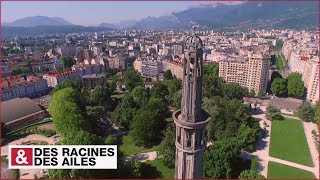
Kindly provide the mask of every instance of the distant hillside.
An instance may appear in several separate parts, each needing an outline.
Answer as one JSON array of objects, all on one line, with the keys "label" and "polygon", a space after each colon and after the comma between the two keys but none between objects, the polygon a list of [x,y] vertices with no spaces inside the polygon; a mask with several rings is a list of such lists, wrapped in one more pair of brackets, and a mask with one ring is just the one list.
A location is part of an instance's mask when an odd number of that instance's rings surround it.
[{"label": "distant hillside", "polygon": [[229,5],[218,3],[193,8],[166,16],[162,16],[157,18],[153,17],[148,17],[136,23],[134,28],[141,29],[151,29],[174,28],[189,28],[194,25],[198,25],[203,28],[248,28],[252,27],[257,28],[257,27],[266,28],[297,28],[318,27],[318,20],[319,16],[318,7],[318,2],[278,2],[273,1],[269,2],[246,2],[241,4]]},{"label": "distant hillside", "polygon": [[127,20],[125,21],[121,21],[117,23],[102,23],[99,25],[97,26],[100,27],[107,27],[115,29],[122,29],[131,28],[139,21],[135,20]]},{"label": "distant hillside", "polygon": [[19,27],[27,27],[44,26],[60,26],[73,25],[73,24],[67,21],[62,18],[58,17],[37,16],[31,16],[33,17],[27,17],[20,19],[16,20],[12,22],[3,23],[2,26]]},{"label": "distant hillside", "polygon": [[98,27],[106,27],[114,29],[118,29],[117,28],[114,24],[108,23],[100,23],[102,24],[98,25]]},{"label": "distant hillside", "polygon": [[18,35],[22,36],[35,35],[52,34],[71,33],[91,32],[95,32],[112,30],[111,28],[103,27],[88,27],[72,25],[73,26],[47,26],[27,27],[15,27],[3,26],[2,29],[2,37],[5,38],[16,36]]}]

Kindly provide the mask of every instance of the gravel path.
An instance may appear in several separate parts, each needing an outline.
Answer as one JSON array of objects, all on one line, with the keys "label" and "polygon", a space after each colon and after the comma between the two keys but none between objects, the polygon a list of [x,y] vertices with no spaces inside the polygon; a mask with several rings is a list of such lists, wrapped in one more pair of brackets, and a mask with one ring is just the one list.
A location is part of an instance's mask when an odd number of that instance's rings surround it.
[{"label": "gravel path", "polygon": [[[271,124],[272,126],[271,121],[267,120],[264,113],[260,113],[262,114],[253,115],[251,116],[259,120],[260,128],[264,128],[267,130],[265,130],[263,138],[259,140],[257,146],[257,150],[251,154],[258,156],[260,160],[260,172],[263,176],[267,177],[268,170],[269,152],[270,140]],[[262,105],[261,110],[265,111],[265,107],[263,106]],[[267,125],[267,127],[266,128],[264,124],[264,121]]]},{"label": "gravel path", "polygon": [[133,159],[133,160],[141,162],[151,161],[156,159],[157,157],[157,153],[156,151],[153,151],[149,152],[137,154],[127,157],[127,161],[129,161]]},{"label": "gravel path", "polygon": [[[50,138],[40,135],[34,134],[32,134],[25,137],[11,142],[4,146],[1,146],[1,156],[8,155],[8,145],[20,145],[24,142],[33,141],[45,141],[49,143],[50,144],[54,144],[54,138],[50,137]],[[34,179],[36,174],[37,177],[41,177],[43,175],[44,171],[45,170],[37,169],[20,169],[20,179]],[[7,176],[11,177],[10,176],[10,172],[12,172],[5,169],[8,167],[5,165],[6,167],[2,167],[1,170],[1,177],[2,179]],[[7,179],[12,179],[10,178],[4,178]]]},{"label": "gravel path", "polygon": [[315,141],[313,137],[312,130],[314,130],[319,134],[318,128],[317,125],[311,122],[303,122],[304,129],[308,145],[312,159],[314,165],[313,170],[314,168],[313,172],[318,179],[320,178],[319,173],[319,152],[317,151]]},{"label": "gravel path", "polygon": [[7,165],[3,163],[1,163],[1,177],[0,175],[1,179],[15,179],[13,178],[13,174],[12,170],[8,169]]}]

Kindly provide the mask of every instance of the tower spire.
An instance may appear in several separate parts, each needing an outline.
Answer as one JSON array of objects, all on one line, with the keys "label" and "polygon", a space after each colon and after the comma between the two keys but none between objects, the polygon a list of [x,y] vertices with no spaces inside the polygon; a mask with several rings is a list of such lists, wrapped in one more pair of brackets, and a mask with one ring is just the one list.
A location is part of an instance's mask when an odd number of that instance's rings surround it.
[{"label": "tower spire", "polygon": [[176,125],[176,147],[175,178],[180,179],[193,179],[202,177],[202,171],[203,151],[205,147],[205,127],[210,118],[208,114],[202,110],[202,71],[203,59],[202,40],[196,35],[195,26],[193,26],[194,35],[187,38],[186,43],[186,48],[185,57],[183,61],[183,79],[182,92],[181,109],[174,112],[173,114],[173,118]]}]

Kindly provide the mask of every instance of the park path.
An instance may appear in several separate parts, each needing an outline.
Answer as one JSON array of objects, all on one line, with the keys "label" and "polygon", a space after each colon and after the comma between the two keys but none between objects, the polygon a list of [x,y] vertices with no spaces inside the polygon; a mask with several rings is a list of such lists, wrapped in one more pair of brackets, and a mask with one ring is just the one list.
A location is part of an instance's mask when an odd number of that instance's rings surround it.
[{"label": "park path", "polygon": [[[129,156],[126,160],[128,161],[132,160],[132,159],[140,162],[144,162],[149,161],[156,160],[157,156],[157,152],[155,151],[151,151],[149,152],[141,153]],[[207,142],[207,147],[214,144],[213,143],[213,142]]]},{"label": "park path", "polygon": [[[305,134],[308,144],[309,149],[312,159],[314,166],[315,167],[310,167],[306,166],[296,163],[269,156],[270,136],[272,123],[268,120],[265,117],[265,113],[266,109],[264,106],[260,106],[260,108],[263,112],[259,114],[253,115],[251,116],[259,120],[260,127],[266,129],[265,134],[262,139],[259,140],[257,150],[251,154],[258,156],[260,160],[260,173],[266,177],[267,177],[268,171],[268,162],[271,161],[286,165],[305,170],[311,172],[315,175],[315,177],[319,178],[319,160],[318,162],[319,157],[311,131],[314,129],[318,132],[318,130],[317,125],[314,124],[310,122],[303,122],[304,130]],[[284,117],[299,120],[301,120],[297,117],[296,117],[284,115]],[[242,156],[250,157],[247,152],[243,152]],[[263,126],[265,121],[268,126],[267,127]]]},{"label": "park path", "polygon": [[[8,154],[8,145],[20,145],[26,142],[31,141],[45,141],[49,143],[49,144],[53,144],[55,143],[55,139],[52,137],[48,137],[50,138],[40,135],[36,134],[32,134],[22,138],[18,139],[9,143],[4,146],[1,146],[1,156],[9,155]],[[34,179],[36,175],[38,177],[42,177],[46,170],[38,169],[20,169],[20,179]],[[6,164],[5,166],[1,166],[1,177],[12,176],[10,173],[12,171],[8,171],[7,166]],[[0,164],[3,165],[3,164],[4,163]]]},{"label": "park path", "polygon": [[8,169],[7,165],[3,163],[1,163],[1,175],[0,177],[3,179],[14,179],[12,170]]},{"label": "park path", "polygon": [[[315,175],[318,179],[320,179],[319,172],[319,152],[316,147],[316,143],[314,138],[313,137],[312,130],[315,130],[319,136],[319,133],[318,126],[315,124],[311,122],[304,122],[303,120],[303,125],[305,134],[307,141],[311,156],[314,166],[314,171],[313,171]],[[318,141],[318,140],[319,139],[315,140]]]},{"label": "park path", "polygon": [[315,174],[315,172],[318,170],[314,168],[316,167],[311,167],[307,166],[292,162],[284,160],[277,158],[275,158],[270,156],[269,155],[268,160],[271,161],[278,163],[283,164],[294,167],[299,169],[303,169],[303,170],[311,172]]},{"label": "park path", "polygon": [[[263,176],[267,177],[268,171],[269,154],[270,138],[271,128],[272,124],[271,121],[267,120],[264,113],[262,113],[260,114],[252,115],[252,117],[257,118],[255,119],[259,120],[259,124],[262,129],[265,128],[265,129],[264,133],[263,138],[259,140],[257,146],[257,150],[251,154],[257,156],[258,156],[260,160],[260,172]],[[265,111],[265,107],[263,106],[262,105],[261,110]],[[264,122],[268,125],[265,127]]]},{"label": "park path", "polygon": [[141,162],[151,161],[156,159],[157,157],[157,153],[156,151],[152,151],[150,152],[141,153],[133,155],[132,155],[128,157],[127,158],[126,160],[128,161],[133,160]]},{"label": "park path", "polygon": [[9,143],[4,146],[1,146],[1,156],[9,154],[8,153],[8,145],[20,145],[29,141],[44,141],[49,143],[50,144],[54,144],[55,142],[53,138],[51,137],[47,137],[40,135],[36,134],[32,134],[30,135],[29,135],[23,138],[21,138],[17,140],[13,141]]},{"label": "park path", "polygon": [[300,120],[298,117],[287,115],[282,114],[283,117],[290,119]]}]

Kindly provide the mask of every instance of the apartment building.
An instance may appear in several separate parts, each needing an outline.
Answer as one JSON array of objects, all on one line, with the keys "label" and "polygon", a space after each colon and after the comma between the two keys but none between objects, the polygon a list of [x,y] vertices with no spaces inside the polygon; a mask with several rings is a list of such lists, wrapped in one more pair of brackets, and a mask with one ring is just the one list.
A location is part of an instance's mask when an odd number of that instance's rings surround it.
[{"label": "apartment building", "polygon": [[1,86],[2,94],[2,101],[5,101],[11,99],[20,97],[21,98],[26,97],[30,97],[30,98],[39,96],[48,92],[48,86],[46,80],[44,79],[29,75],[29,76],[25,77],[21,76],[11,76],[2,78]]},{"label": "apartment building", "polygon": [[257,94],[260,91],[264,92],[266,91],[269,72],[270,62],[271,61],[270,57],[254,54],[249,54],[249,56],[231,60],[224,60],[219,62],[219,77],[223,78],[226,82],[230,82],[237,83],[244,87],[246,87],[250,90],[254,90]]},{"label": "apartment building", "polygon": [[162,61],[154,59],[155,58],[149,59],[142,57],[143,58],[139,57],[134,61],[133,65],[134,69],[139,72],[142,76],[147,77],[155,78],[159,77],[160,74],[163,73],[163,66]]},{"label": "apartment building", "polygon": [[66,80],[70,80],[73,81],[81,78],[81,71],[75,71],[67,70],[63,72],[53,71],[51,71],[43,75],[43,79],[45,79],[46,80],[49,87],[55,87],[59,84]]},{"label": "apartment building", "polygon": [[170,70],[173,75],[178,78],[181,79],[183,78],[183,71],[182,64],[178,62],[174,61],[163,61],[163,70],[164,72],[168,70]]},{"label": "apartment building", "polygon": [[310,59],[307,61],[305,61],[304,70],[303,68],[302,75],[302,79],[304,83],[304,85],[307,89],[307,95],[306,99],[312,103],[314,104],[315,102],[319,100],[319,59],[317,56],[316,58]]},{"label": "apartment building", "polygon": [[90,75],[86,75],[82,76],[82,80],[83,86],[87,88],[88,89],[93,89],[98,85],[103,85],[106,81],[105,77],[101,75],[97,74],[94,74]]}]

